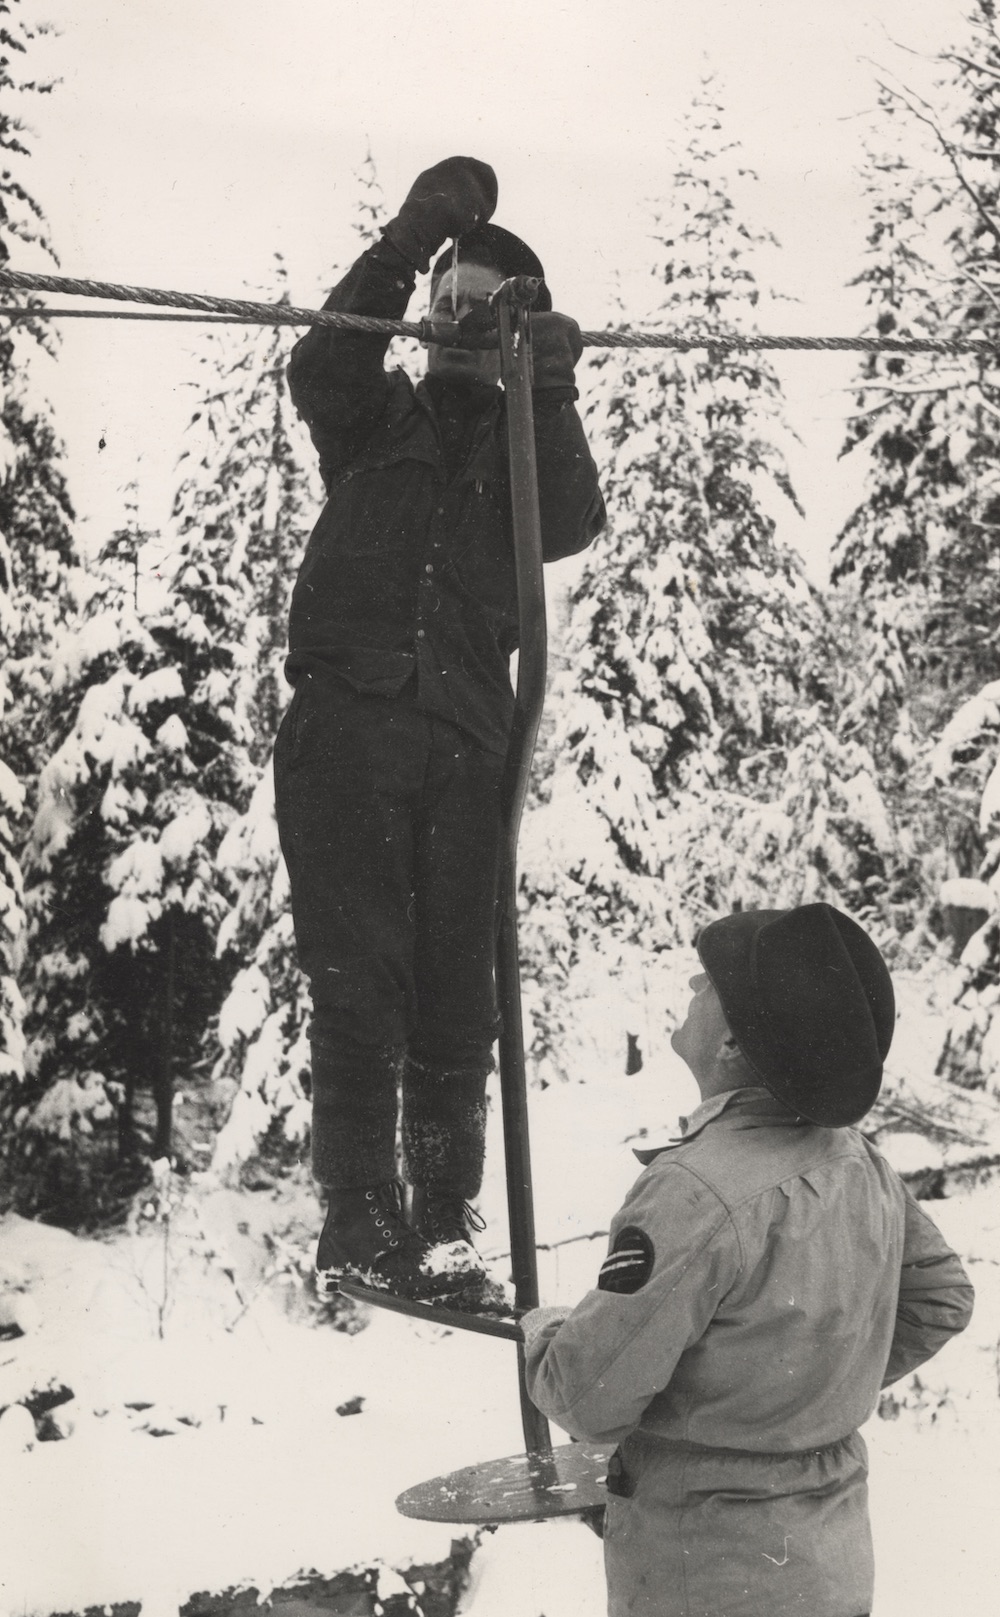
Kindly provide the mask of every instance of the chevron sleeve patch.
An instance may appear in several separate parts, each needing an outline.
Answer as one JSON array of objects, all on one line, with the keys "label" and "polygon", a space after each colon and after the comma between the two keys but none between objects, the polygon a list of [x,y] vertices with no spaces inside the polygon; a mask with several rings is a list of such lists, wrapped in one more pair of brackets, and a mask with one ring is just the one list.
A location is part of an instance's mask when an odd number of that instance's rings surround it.
[{"label": "chevron sleeve patch", "polygon": [[610,1253],[601,1267],[598,1282],[598,1289],[617,1293],[628,1294],[636,1292],[646,1284],[652,1272],[655,1254],[652,1241],[645,1231],[636,1226],[628,1226],[619,1232]]}]

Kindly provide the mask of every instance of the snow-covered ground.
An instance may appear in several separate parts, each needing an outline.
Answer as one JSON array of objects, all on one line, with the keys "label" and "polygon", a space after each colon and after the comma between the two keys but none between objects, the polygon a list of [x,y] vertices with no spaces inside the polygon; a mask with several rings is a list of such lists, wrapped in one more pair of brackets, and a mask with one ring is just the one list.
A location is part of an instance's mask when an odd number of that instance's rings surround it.
[{"label": "snow-covered ground", "polygon": [[[0,1545],[0,1612],[20,1617],[140,1600],[145,1614],[169,1617],[194,1593],[252,1584],[263,1594],[306,1573],[378,1568],[380,1598],[404,1591],[399,1573],[447,1558],[452,1540],[474,1530],[412,1521],[395,1513],[394,1497],[413,1482],[521,1447],[514,1348],[510,1344],[381,1313],[349,1315],[336,1330],[300,1281],[316,1218],[309,1187],[288,1181],[237,1191],[206,1178],[182,1190],[165,1182],[131,1230],[97,1241],[10,1217],[0,1223],[0,1322],[21,1326],[0,1335]],[[972,1327],[915,1378],[896,1387],[867,1429],[878,1570],[877,1617],[991,1617],[1000,1607],[996,1524],[1000,1502],[1000,1209],[994,1187],[981,1183],[930,1208],[967,1263],[979,1297]],[[532,1092],[534,1177],[543,1298],[570,1301],[594,1282],[609,1216],[637,1170],[629,1148],[640,1131],[668,1131],[698,1097],[666,1042],[693,961],[677,956],[635,967],[629,981],[611,980],[599,961],[580,975],[571,1046],[561,1053],[570,1078]],[[902,1018],[889,1069],[886,1152],[904,1168],[931,1166],[999,1151],[996,1109],[981,1097],[950,1093],[931,1075],[942,1009],[940,980],[899,977]],[[593,1617],[605,1610],[600,1542],[583,1524],[571,1519],[482,1535],[460,1610],[479,1617]],[[504,1277],[505,1223],[498,1108],[494,1105],[484,1247]],[[64,1441],[40,1441],[22,1401],[61,1387],[74,1395],[41,1417],[39,1429]],[[637,1036],[645,1064],[635,1076],[625,1074],[627,1033]],[[931,1113],[939,1122],[930,1140],[914,1121]]]}]

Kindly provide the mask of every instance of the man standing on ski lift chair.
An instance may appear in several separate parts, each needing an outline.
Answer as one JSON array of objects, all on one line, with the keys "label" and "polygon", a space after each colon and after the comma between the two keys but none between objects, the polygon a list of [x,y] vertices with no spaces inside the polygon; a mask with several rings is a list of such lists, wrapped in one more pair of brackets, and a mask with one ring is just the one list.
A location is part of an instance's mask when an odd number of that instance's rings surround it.
[{"label": "man standing on ski lift chair", "polygon": [[611,1225],[609,1251],[595,1288],[574,1310],[542,1308],[524,1316],[528,1390],[537,1406],[573,1436],[619,1443],[608,1468],[605,1556],[611,1617],[861,1617],[871,1611],[874,1573],[867,1503],[867,1454],[858,1429],[874,1412],[881,1389],[923,1364],[969,1321],[974,1294],[958,1258],[888,1164],[855,1127],[876,1100],[896,1018],[891,980],[879,951],[860,925],[827,904],[734,914],[709,924],[697,939],[701,966],[686,1019],[670,1040],[698,1082],[702,1102],[684,1123],[682,1137],[661,1150],[635,1153],[647,1165]]},{"label": "man standing on ski lift chair", "polygon": [[[289,878],[298,955],[312,992],[312,1159],[315,1178],[328,1192],[328,1210],[316,1257],[318,1287],[328,1295],[344,1274],[397,1294],[425,1298],[476,1287],[484,1270],[471,1242],[484,1156],[485,1088],[498,1026],[494,979],[495,904],[500,827],[499,789],[513,711],[509,661],[517,646],[518,620],[504,404],[498,350],[429,345],[426,379],[415,388],[405,372],[382,368],[389,337],[313,326],[294,348],[288,371],[292,399],[312,433],[328,498],[309,542],[292,597],[287,672],[295,690],[275,744],[276,809]],[[514,274],[544,277],[542,265],[522,240],[489,222],[498,198],[494,171],[475,159],[453,156],[420,175],[395,218],[331,293],[325,309],[400,320],[421,273],[446,241],[458,239],[458,272],[449,249],[432,265],[431,319],[464,318]],[[575,405],[574,365],[583,347],[576,322],[556,312],[543,282],[532,318],[533,396],[543,554],[548,562],[582,551],[605,523],[596,471]],[[409,1225],[396,1163],[397,1093],[401,1086],[403,1171],[414,1191]]]}]

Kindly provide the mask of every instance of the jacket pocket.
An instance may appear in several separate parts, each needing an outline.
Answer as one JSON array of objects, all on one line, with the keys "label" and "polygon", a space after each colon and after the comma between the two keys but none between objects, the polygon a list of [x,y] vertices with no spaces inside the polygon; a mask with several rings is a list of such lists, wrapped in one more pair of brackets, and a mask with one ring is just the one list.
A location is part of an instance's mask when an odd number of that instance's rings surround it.
[{"label": "jacket pocket", "polygon": [[612,1454],[608,1461],[606,1487],[609,1494],[617,1498],[631,1498],[634,1492],[634,1482],[628,1477],[624,1464],[620,1445]]},{"label": "jacket pocket", "polygon": [[619,1499],[631,1499],[635,1493],[638,1477],[638,1471],[634,1457],[636,1445],[629,1436],[615,1450],[609,1458],[606,1485],[608,1493]]}]

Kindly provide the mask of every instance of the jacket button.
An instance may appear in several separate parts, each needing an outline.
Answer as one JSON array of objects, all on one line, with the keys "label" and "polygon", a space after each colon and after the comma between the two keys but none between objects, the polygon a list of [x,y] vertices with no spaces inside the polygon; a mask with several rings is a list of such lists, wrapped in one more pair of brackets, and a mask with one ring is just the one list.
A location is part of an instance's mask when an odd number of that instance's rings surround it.
[{"label": "jacket button", "polygon": [[428,573],[433,573],[434,569],[432,562],[425,564],[425,571]]},{"label": "jacket button", "polygon": [[425,631],[422,629],[417,629],[417,638],[425,638]]}]

